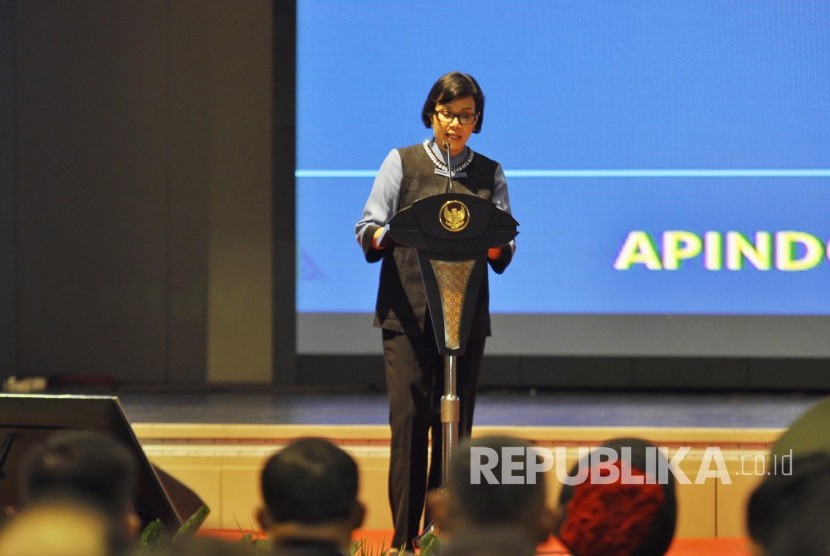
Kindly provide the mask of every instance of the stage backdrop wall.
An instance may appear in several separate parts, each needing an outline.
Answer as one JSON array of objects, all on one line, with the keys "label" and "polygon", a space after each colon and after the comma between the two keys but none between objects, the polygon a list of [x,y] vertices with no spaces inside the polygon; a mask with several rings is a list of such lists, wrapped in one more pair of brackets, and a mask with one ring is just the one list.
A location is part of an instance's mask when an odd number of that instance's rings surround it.
[{"label": "stage backdrop wall", "polygon": [[15,363],[15,282],[14,163],[14,142],[13,67],[15,34],[14,29],[14,0],[0,0],[0,371],[12,368]]},{"label": "stage backdrop wall", "polygon": [[[0,143],[2,154],[14,153],[14,181],[6,181],[10,168],[1,164],[3,215],[10,200],[13,204],[15,234],[2,234],[0,280],[3,287],[2,342],[15,338],[13,349],[3,348],[3,374],[96,375],[126,382],[271,382],[272,374],[271,166],[272,162],[272,3],[209,0],[80,0],[76,2],[30,0],[2,3],[2,132],[11,130],[5,99],[14,98],[13,147]],[[10,259],[14,260],[15,274],[7,272]],[[6,57],[13,37],[13,60]],[[12,300],[17,309],[5,312]]]}]

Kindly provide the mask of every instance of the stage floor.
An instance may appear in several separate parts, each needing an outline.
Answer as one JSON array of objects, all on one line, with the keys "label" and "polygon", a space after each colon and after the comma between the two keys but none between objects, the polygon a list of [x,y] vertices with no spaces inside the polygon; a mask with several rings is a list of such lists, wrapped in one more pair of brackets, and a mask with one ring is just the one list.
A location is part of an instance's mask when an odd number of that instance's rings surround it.
[{"label": "stage floor", "polygon": [[[499,390],[479,392],[475,421],[479,426],[605,427],[762,428],[785,428],[824,395],[812,393],[769,393],[587,392],[507,391]],[[134,423],[180,423],[274,425],[387,425],[387,402],[385,393],[270,393],[230,391],[190,393],[160,390],[149,392],[117,392],[129,420]]]}]

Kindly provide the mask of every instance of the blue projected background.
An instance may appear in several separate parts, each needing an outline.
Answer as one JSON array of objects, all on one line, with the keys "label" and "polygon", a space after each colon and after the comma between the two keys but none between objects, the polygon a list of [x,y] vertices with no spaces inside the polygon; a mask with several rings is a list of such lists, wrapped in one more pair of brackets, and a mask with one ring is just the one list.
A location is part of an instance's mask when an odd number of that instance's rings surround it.
[{"label": "blue projected background", "polygon": [[[300,256],[297,287],[297,315],[367,313],[373,310],[379,266],[366,264],[352,234],[378,167],[390,148],[417,143],[430,135],[418,118],[423,101],[436,77],[456,69],[475,75],[487,97],[482,134],[472,136],[469,146],[501,162],[506,170],[514,215],[520,223],[517,256],[504,274],[491,279],[491,308],[496,313],[514,315],[830,315],[830,217],[830,2],[633,1],[629,2],[479,1],[463,6],[428,0],[416,2],[298,0],[297,238]],[[315,331],[300,325],[299,336]]]}]

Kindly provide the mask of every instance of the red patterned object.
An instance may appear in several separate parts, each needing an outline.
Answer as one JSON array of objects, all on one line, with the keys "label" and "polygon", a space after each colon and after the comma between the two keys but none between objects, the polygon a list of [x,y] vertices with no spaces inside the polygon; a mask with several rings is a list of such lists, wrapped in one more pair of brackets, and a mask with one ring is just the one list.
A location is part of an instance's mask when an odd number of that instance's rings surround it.
[{"label": "red patterned object", "polygon": [[[567,520],[560,529],[559,539],[575,554],[586,556],[594,554],[608,556],[628,556],[635,552],[651,529],[665,498],[662,486],[657,484],[622,484],[619,480],[615,483],[601,484],[586,483],[575,488],[573,496],[567,505]],[[631,468],[631,477],[645,477],[645,473],[639,469]],[[621,470],[620,462],[613,464]],[[644,482],[655,482],[651,479]]]},{"label": "red patterned object", "polygon": [[[668,463],[655,446],[643,440],[634,438],[622,438],[606,442],[603,447],[625,455],[613,461],[604,462],[603,468],[594,467],[583,482],[572,486],[564,485],[558,501],[564,516],[555,534],[574,556],[659,556],[666,553],[672,541],[676,523],[676,498],[674,480],[670,473],[665,480],[659,482],[642,470],[667,468]],[[580,462],[581,466],[595,463],[589,457]]]}]

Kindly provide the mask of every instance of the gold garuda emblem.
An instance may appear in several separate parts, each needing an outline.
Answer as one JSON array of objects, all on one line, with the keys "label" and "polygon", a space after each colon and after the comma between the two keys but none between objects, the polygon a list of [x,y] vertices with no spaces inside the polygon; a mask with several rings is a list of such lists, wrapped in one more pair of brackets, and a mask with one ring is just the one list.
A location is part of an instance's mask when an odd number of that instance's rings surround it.
[{"label": "gold garuda emblem", "polygon": [[467,206],[460,201],[456,200],[452,200],[444,203],[440,210],[439,219],[442,226],[447,230],[451,232],[459,232],[466,228],[469,222],[470,216]]}]

